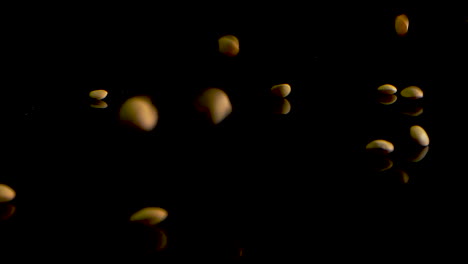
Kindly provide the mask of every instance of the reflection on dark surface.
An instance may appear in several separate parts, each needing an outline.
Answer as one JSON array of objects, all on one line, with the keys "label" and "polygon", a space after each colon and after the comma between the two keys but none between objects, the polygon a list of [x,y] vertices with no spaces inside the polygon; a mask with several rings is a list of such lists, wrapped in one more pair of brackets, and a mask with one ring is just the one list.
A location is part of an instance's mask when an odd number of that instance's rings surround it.
[{"label": "reflection on dark surface", "polygon": [[107,108],[108,106],[108,105],[105,101],[101,100],[93,100],[90,104],[91,107],[96,108]]},{"label": "reflection on dark surface", "polygon": [[291,111],[291,107],[292,107],[289,101],[285,98],[275,98],[273,104],[273,113],[278,114],[287,114]]},{"label": "reflection on dark surface", "polygon": [[377,101],[382,104],[387,105],[393,104],[399,98],[396,95],[392,94],[384,94],[386,95],[382,95],[378,96]]},{"label": "reflection on dark surface", "polygon": [[422,114],[424,109],[422,106],[410,106],[410,107],[403,108],[401,113],[406,115],[413,116],[418,116]]},{"label": "reflection on dark surface", "polygon": [[417,147],[413,147],[413,149],[409,154],[407,159],[412,162],[418,162],[422,160],[427,154],[429,150],[429,146],[419,146]]},{"label": "reflection on dark surface", "polygon": [[[22,20],[10,31],[9,86],[24,97],[12,105],[14,122],[7,125],[8,142],[5,146],[5,168],[14,169],[14,174],[2,173],[0,181],[11,183],[17,192],[14,205],[2,205],[1,238],[0,254],[7,252],[20,258],[28,251],[39,259],[60,259],[59,255],[89,257],[95,255],[110,259],[139,255],[163,261],[187,256],[193,259],[244,259],[271,256],[298,256],[310,259],[370,259],[408,255],[421,257],[461,253],[453,239],[462,233],[466,217],[462,215],[466,195],[465,158],[466,134],[464,101],[466,97],[466,14],[454,11],[408,8],[384,8],[375,10],[318,8],[304,10],[291,7],[277,7],[285,19],[273,19],[263,9],[260,16],[252,9],[230,22],[223,16],[208,16],[219,24],[201,22],[203,15],[191,20],[174,11],[174,20],[192,22],[166,27],[160,17],[134,15],[117,19],[91,18],[85,21],[69,13],[56,24],[52,18]],[[157,124],[151,132],[125,129],[119,119],[119,108],[129,98],[140,95],[149,96],[159,112]],[[208,87],[219,87],[229,95],[233,113],[215,125],[203,123],[193,103],[197,95]],[[171,216],[155,229],[128,222],[127,214],[142,204],[161,204]],[[393,83],[399,90],[412,84],[424,89],[424,98],[410,100],[397,94],[386,104],[379,103],[376,88],[383,83]],[[228,34],[236,35],[241,48],[237,56],[221,56],[218,49],[218,38]],[[383,156],[371,156],[365,149],[367,142],[383,137],[395,145],[394,151]],[[413,145],[408,130],[415,123],[424,127],[431,139],[430,150]],[[286,98],[271,98],[270,89],[276,83],[289,83],[294,91]],[[404,37],[395,33],[395,16],[408,14],[410,25]],[[93,104],[88,92],[103,88],[109,93],[100,104]],[[403,245],[421,245],[423,252],[401,249]]]},{"label": "reflection on dark surface", "polygon": [[389,185],[394,185],[396,186],[404,184],[408,184],[411,182],[411,178],[409,174],[403,169],[396,166],[392,168],[381,173],[382,174],[378,177],[381,177],[381,183]]},{"label": "reflection on dark surface", "polygon": [[400,169],[399,168],[396,172],[397,177],[402,183],[407,184],[410,180],[411,179],[407,172],[404,170]]},{"label": "reflection on dark surface", "polygon": [[5,204],[1,203],[3,204],[0,204],[0,221],[3,221],[8,219],[13,216],[16,210],[16,207],[12,204],[8,204],[10,203]]},{"label": "reflection on dark surface", "polygon": [[160,228],[152,226],[147,226],[140,223],[132,223],[129,227],[127,231],[128,233],[125,237],[126,241],[123,241],[125,245],[125,249],[129,252],[137,257],[144,255],[154,255],[159,257],[160,255],[165,254],[161,251],[164,251],[168,245],[168,238],[167,233],[164,228]]},{"label": "reflection on dark surface", "polygon": [[377,171],[384,171],[389,169],[393,167],[393,162],[390,158],[379,155],[375,156],[376,155],[369,155],[366,160],[366,163],[369,164],[370,169]]}]

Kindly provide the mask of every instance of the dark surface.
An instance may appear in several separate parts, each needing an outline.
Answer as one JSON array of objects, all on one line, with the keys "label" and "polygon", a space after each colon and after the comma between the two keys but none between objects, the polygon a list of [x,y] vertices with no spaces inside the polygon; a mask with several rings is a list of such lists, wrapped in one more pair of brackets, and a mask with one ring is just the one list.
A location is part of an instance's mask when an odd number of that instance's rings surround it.
[{"label": "dark surface", "polygon": [[[0,256],[19,258],[33,256],[39,259],[58,260],[96,256],[111,260],[129,257],[171,261],[178,258],[236,260],[283,256],[316,259],[399,259],[405,257],[442,257],[458,255],[465,244],[456,238],[464,235],[465,181],[465,111],[468,15],[456,8],[377,8],[368,11],[357,7],[340,9],[317,7],[314,12],[298,7],[271,6],[271,11],[253,8],[195,12],[164,8],[166,16],[148,15],[152,10],[118,12],[111,8],[105,13],[76,11],[20,17],[10,21],[5,40],[8,45],[4,89],[9,92],[3,99],[9,110],[5,127],[3,171],[0,181],[14,187],[18,196],[9,203],[17,209],[10,218],[0,221]],[[155,130],[145,133],[129,130],[118,122],[118,108],[125,99],[138,94],[149,95],[161,114]],[[195,110],[192,103],[197,93],[207,87],[220,87],[228,93],[234,110],[220,125],[210,126]],[[146,206],[160,206],[168,210],[170,216],[158,227],[168,235],[167,248],[156,252],[157,231],[128,223],[131,213]],[[395,144],[395,151],[387,156],[395,165],[384,173],[376,171],[364,145],[376,138],[386,138]],[[376,88],[385,83],[392,83],[400,90],[409,85],[421,86],[425,94],[423,99],[409,100],[399,96],[394,104],[384,105],[377,102]],[[428,154],[419,163],[406,160],[418,148],[409,139],[409,126],[418,124],[425,128],[431,139]],[[290,83],[293,92],[287,97],[293,107],[287,115],[272,114],[273,100],[268,89],[276,83]],[[237,57],[225,57],[217,52],[217,38],[225,34],[234,34],[240,39],[240,52]],[[405,12],[411,20],[409,34],[403,37],[396,36],[393,26],[394,16]],[[95,89],[106,89],[108,109],[91,109],[88,92]],[[400,112],[415,106],[424,107],[421,116],[408,116]],[[400,181],[399,170],[407,171],[410,180],[406,185]],[[7,211],[5,203],[0,210]]]}]

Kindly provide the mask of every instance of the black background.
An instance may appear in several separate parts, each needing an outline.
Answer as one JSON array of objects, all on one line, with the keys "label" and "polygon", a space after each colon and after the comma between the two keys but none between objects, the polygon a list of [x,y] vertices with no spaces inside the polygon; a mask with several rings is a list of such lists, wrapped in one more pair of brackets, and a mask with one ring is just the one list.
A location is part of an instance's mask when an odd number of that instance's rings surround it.
[{"label": "black background", "polygon": [[[3,170],[0,180],[16,189],[15,215],[0,222],[0,257],[33,257],[59,261],[96,256],[111,260],[127,257],[170,261],[178,258],[233,260],[286,256],[310,259],[381,259],[457,255],[465,245],[457,239],[464,231],[465,186],[464,155],[466,76],[468,15],[456,7],[384,7],[279,5],[257,6],[239,5],[195,6],[174,4],[165,6],[88,6],[20,7],[9,10],[3,32],[4,54],[3,102],[6,107]],[[123,101],[133,95],[149,95],[160,113],[157,128],[147,133],[131,130],[119,124],[118,109]],[[196,95],[206,87],[221,87],[231,98],[233,113],[217,126],[209,125],[192,105]],[[168,247],[156,252],[152,230],[127,222],[132,212],[147,206],[160,206],[168,210],[170,216],[160,226],[168,235]],[[395,165],[385,172],[376,172],[364,148],[369,140],[384,138],[394,143],[396,150],[388,155]],[[411,101],[400,96],[394,104],[384,105],[377,102],[376,88],[386,82],[400,89],[417,84],[424,92],[424,98]],[[417,164],[406,159],[419,148],[408,139],[409,127],[416,123],[425,128],[431,139],[428,154]],[[279,102],[269,94],[270,86],[288,82],[293,89],[288,98],[292,110],[286,115],[273,114],[272,109]],[[217,39],[226,33],[239,37],[240,51],[237,57],[225,57],[217,51]],[[88,92],[95,89],[105,89],[110,93],[104,100],[109,106],[104,109],[91,108]],[[394,30],[394,17],[406,13],[410,19],[409,34],[397,37]],[[420,116],[405,116],[401,111],[418,105],[425,110]],[[402,185],[398,170],[407,171],[410,181]]]}]

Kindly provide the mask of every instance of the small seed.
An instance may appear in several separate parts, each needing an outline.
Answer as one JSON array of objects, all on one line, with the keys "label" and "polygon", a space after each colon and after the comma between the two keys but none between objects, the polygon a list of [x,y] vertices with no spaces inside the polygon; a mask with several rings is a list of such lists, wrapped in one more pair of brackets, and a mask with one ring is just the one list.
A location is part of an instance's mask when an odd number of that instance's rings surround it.
[{"label": "small seed", "polygon": [[393,85],[389,84],[384,84],[380,86],[376,89],[380,92],[384,94],[393,94],[397,92],[397,88]]},{"label": "small seed", "polygon": [[99,90],[94,90],[89,93],[89,96],[94,99],[101,100],[105,98],[108,94],[108,92],[107,91],[102,89],[97,89]]},{"label": "small seed", "polygon": [[430,141],[427,133],[421,126],[417,125],[414,125],[410,127],[410,135],[413,140],[417,143],[422,146],[428,146]]},{"label": "small seed", "polygon": [[168,214],[167,210],[164,209],[160,207],[147,207],[138,211],[131,215],[130,220],[130,221],[135,222],[139,222],[145,225],[152,226],[156,225],[163,221],[167,218]]},{"label": "small seed", "polygon": [[8,202],[12,200],[16,197],[16,192],[9,186],[5,184],[0,184],[0,203],[3,202]]},{"label": "small seed", "polygon": [[289,95],[291,91],[291,86],[288,84],[279,84],[272,86],[271,89],[272,94],[276,96],[285,97]]},{"label": "small seed", "polygon": [[230,57],[234,57],[235,56],[239,53],[239,41],[237,37],[232,35],[226,35],[219,38],[218,41],[219,48],[219,52]]},{"label": "small seed", "polygon": [[409,25],[409,20],[406,14],[401,14],[395,17],[395,28],[397,35],[402,36],[406,35],[408,31]]},{"label": "small seed", "polygon": [[207,88],[196,98],[195,105],[196,109],[200,112],[204,112],[212,124],[218,124],[230,115],[232,111],[232,106],[229,98],[227,94],[222,90],[218,88]]},{"label": "small seed", "polygon": [[372,151],[382,152],[382,153],[386,154],[394,151],[394,145],[390,142],[386,140],[381,139],[377,139],[370,142],[366,145],[366,149]]},{"label": "small seed", "polygon": [[119,117],[121,122],[132,126],[145,131],[150,131],[154,129],[158,122],[158,111],[156,107],[152,104],[150,98],[146,96],[135,96],[126,100],[121,106],[119,113]]},{"label": "small seed", "polygon": [[412,99],[418,99],[423,97],[423,92],[421,88],[417,86],[408,86],[401,91],[400,94],[404,97]]}]

